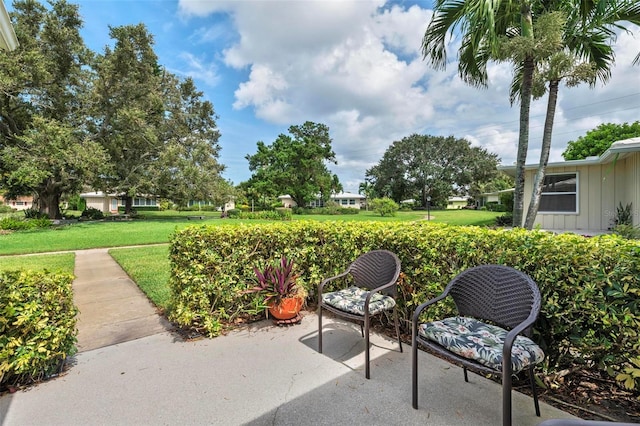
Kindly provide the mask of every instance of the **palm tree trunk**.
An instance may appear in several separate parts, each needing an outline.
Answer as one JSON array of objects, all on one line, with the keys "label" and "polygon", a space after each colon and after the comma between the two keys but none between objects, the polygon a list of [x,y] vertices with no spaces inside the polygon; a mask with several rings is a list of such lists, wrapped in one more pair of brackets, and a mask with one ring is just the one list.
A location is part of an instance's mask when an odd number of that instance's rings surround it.
[{"label": "palm tree trunk", "polygon": [[532,229],[539,207],[540,199],[548,162],[551,144],[553,126],[557,101],[558,89],[560,80],[554,79],[549,82],[549,93],[547,111],[545,121],[539,166],[534,181],[531,199],[528,209],[524,227],[529,230]]},{"label": "palm tree trunk", "polygon": [[514,197],[513,218],[513,227],[521,227],[523,223],[524,205],[524,170],[528,149],[529,130],[531,95],[533,80],[533,76],[535,65],[532,55],[528,55],[524,61],[521,91],[520,120],[520,124],[518,148],[516,162],[516,171]]},{"label": "palm tree trunk", "polygon": [[[521,227],[523,223],[524,203],[524,168],[528,150],[530,111],[531,98],[535,65],[533,54],[528,54],[523,62],[523,71],[520,95],[520,123],[518,149],[516,160],[516,170],[514,196],[513,217],[513,227]],[[531,5],[529,0],[521,0],[521,33],[523,37],[534,38],[533,21],[531,9]]]}]

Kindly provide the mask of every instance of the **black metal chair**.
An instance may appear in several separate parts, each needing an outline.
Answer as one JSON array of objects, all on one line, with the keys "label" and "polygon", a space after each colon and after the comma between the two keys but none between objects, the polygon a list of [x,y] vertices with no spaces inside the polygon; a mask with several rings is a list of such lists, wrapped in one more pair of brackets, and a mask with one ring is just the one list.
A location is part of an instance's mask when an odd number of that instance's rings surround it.
[{"label": "black metal chair", "polygon": [[[402,352],[395,298],[397,294],[397,282],[402,264],[396,254],[386,250],[374,250],[360,256],[343,272],[336,276],[325,279],[320,283],[318,290],[318,332],[319,352],[322,353],[322,318],[323,310],[329,311],[338,316],[350,319],[360,323],[362,335],[365,339],[365,377],[370,378],[369,330],[370,324],[370,317],[393,309],[397,339]],[[352,286],[328,293],[323,292],[325,286],[335,280],[350,277],[352,281]]]},{"label": "black metal chair", "polygon": [[[541,416],[535,385],[533,367],[544,359],[544,352],[530,340],[533,325],[540,311],[541,297],[537,284],[527,275],[510,267],[499,265],[483,265],[463,271],[448,284],[441,295],[420,305],[414,310],[412,336],[412,402],[414,410],[418,408],[418,345],[425,347],[429,351],[463,366],[464,378],[468,383],[467,368],[481,372],[501,376],[503,392],[503,425],[511,425],[511,403],[512,375],[524,369],[528,370],[535,407],[536,415]],[[423,310],[448,296],[452,296],[458,311],[458,316],[423,324],[418,323]]]}]

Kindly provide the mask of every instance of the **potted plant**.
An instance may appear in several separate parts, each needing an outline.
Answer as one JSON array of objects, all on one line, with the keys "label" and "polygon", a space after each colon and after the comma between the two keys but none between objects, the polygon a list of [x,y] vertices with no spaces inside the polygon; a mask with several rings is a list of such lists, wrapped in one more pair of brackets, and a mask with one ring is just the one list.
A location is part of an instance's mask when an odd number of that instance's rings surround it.
[{"label": "potted plant", "polygon": [[276,319],[285,320],[296,317],[300,311],[304,303],[307,294],[303,288],[298,286],[296,281],[299,275],[293,272],[294,263],[283,255],[280,260],[267,265],[262,268],[254,267],[255,276],[253,280],[254,286],[246,291],[246,293],[261,293],[264,297],[264,303],[267,308],[269,313]]}]

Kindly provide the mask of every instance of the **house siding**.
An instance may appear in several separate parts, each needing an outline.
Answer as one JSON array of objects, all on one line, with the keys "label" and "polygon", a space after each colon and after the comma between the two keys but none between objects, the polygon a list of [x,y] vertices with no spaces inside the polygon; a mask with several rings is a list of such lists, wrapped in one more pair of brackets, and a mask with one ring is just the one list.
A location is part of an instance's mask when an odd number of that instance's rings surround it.
[{"label": "house siding", "polygon": [[[640,153],[634,153],[614,163],[610,163],[595,165],[558,167],[548,168],[546,174],[568,173],[577,173],[578,179],[577,198],[578,212],[558,214],[539,212],[533,225],[544,229],[559,230],[593,230],[606,231],[611,229],[616,213],[616,209],[621,203],[625,207],[628,203],[632,204],[634,225],[640,224],[640,214],[638,208],[640,204]],[[536,170],[527,170],[525,180],[525,194],[531,194]],[[530,198],[525,198],[525,213],[530,203]]]}]

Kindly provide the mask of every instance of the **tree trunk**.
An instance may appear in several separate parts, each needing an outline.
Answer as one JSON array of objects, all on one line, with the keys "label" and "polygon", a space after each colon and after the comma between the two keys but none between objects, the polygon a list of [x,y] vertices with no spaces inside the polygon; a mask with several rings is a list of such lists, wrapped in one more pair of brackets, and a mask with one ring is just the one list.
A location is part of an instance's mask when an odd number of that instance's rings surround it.
[{"label": "tree trunk", "polygon": [[548,162],[551,144],[553,126],[557,101],[558,89],[560,81],[556,79],[549,82],[549,93],[547,111],[545,120],[543,137],[541,150],[539,167],[536,173],[533,185],[533,189],[530,203],[528,209],[524,227],[529,230],[532,229],[538,210],[547,166]]},{"label": "tree trunk", "polygon": [[533,75],[535,66],[534,61],[532,56],[528,55],[524,60],[523,69],[523,73],[521,90],[520,123],[518,149],[517,153],[514,197],[513,218],[513,227],[521,227],[523,223],[524,203],[524,167],[526,163],[528,148],[531,94],[533,81]]},{"label": "tree trunk", "polygon": [[123,198],[125,202],[125,209],[124,213],[127,214],[132,214],[132,209],[133,199],[131,196],[125,195]]},{"label": "tree trunk", "polygon": [[61,195],[58,185],[53,182],[47,181],[45,185],[38,192],[37,197],[38,209],[41,214],[46,214],[51,219],[61,219],[62,217],[59,206]]}]

